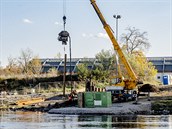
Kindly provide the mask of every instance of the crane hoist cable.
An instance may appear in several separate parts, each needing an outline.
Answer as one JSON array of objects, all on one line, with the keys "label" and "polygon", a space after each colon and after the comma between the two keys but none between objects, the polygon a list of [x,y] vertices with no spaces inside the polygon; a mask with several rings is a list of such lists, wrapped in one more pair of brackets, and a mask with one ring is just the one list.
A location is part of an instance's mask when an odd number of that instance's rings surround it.
[{"label": "crane hoist cable", "polygon": [[[65,30],[66,20],[66,15],[65,17],[66,9],[66,0],[63,0],[63,16],[64,14],[63,19],[64,30],[63,30],[59,33],[58,40],[61,41],[62,41],[62,45],[64,45],[64,48],[66,44],[67,46],[68,39],[70,39],[69,33]],[[65,52],[65,48],[64,49]]]},{"label": "crane hoist cable", "polygon": [[64,29],[65,31],[66,19],[66,0],[63,0],[63,21]]},{"label": "crane hoist cable", "polygon": [[69,38],[69,44],[70,58],[70,74],[71,88],[71,94],[73,89],[72,82],[72,76],[71,61],[71,38],[69,34],[65,29],[66,21],[66,0],[63,0],[63,21],[64,25],[63,23],[64,27],[64,30],[59,33],[58,40],[61,41],[62,41],[62,45],[64,45],[64,55],[65,53],[65,47],[67,44]]},{"label": "crane hoist cable", "polygon": [[63,0],[63,15],[67,14],[66,13],[66,0]]}]

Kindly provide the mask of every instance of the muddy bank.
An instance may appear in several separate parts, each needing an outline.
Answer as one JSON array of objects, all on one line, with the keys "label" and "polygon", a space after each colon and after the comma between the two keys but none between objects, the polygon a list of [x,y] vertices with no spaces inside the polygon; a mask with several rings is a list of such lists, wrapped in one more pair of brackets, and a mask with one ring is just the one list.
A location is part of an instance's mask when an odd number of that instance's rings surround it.
[{"label": "muddy bank", "polygon": [[140,102],[137,104],[133,104],[133,102],[117,103],[112,104],[112,106],[105,108],[101,107],[91,108],[83,108],[73,107],[69,107],[56,109],[52,109],[47,113],[56,114],[100,114],[104,115],[102,114],[117,115],[126,115],[143,114],[151,114],[151,102],[149,101],[145,101],[141,103]]},{"label": "muddy bank", "polygon": [[3,100],[3,104],[4,105],[0,104],[0,110],[4,110],[21,111],[32,111],[47,112],[51,109],[55,108],[59,108],[75,106],[77,105],[77,100],[75,99],[72,101],[68,99],[69,94],[64,95],[66,96],[60,95],[54,95],[51,97],[46,97],[46,95],[44,101],[30,104],[19,104],[19,106],[16,102],[19,100],[23,100],[25,98],[26,101],[28,99],[30,101],[31,96],[26,96],[28,95],[22,96],[21,95],[15,96],[8,96]]},{"label": "muddy bank", "polygon": [[77,100],[73,101],[65,100],[58,100],[60,101],[54,100],[49,100],[35,105],[31,105],[20,107],[15,107],[8,108],[8,110],[17,111],[31,111],[47,112],[51,114],[72,114],[70,115],[76,114],[80,115],[84,114],[88,114],[115,115],[148,115],[146,114],[153,115],[165,115],[172,114],[172,100],[157,100],[158,99],[156,96],[156,100],[155,102],[155,98],[152,98],[151,102],[146,99],[142,99],[136,104],[135,105],[133,101],[131,102],[113,103],[112,106],[106,108],[102,107],[88,108],[78,108],[77,104]]},{"label": "muddy bank", "polygon": [[75,101],[71,103],[70,101],[66,100],[62,101],[52,103],[54,102],[44,102],[44,104],[38,105],[32,105],[20,107],[13,107],[9,108],[9,110],[14,111],[26,111],[41,112],[47,112],[52,109],[57,109],[66,107],[70,107],[74,105],[75,103],[76,105],[76,101]]},{"label": "muddy bank", "polygon": [[[36,86],[40,83],[43,84],[40,86],[44,89],[46,89],[50,87],[58,88],[56,87],[60,88],[64,85],[62,84],[63,80],[63,75],[60,75],[56,77],[33,77],[17,78],[10,78],[4,79],[0,78],[0,91],[4,91],[11,92],[15,90],[20,91],[24,89],[25,88],[29,88],[33,87],[32,88]],[[66,75],[66,83],[72,80],[74,82],[80,82],[80,81],[77,75],[72,75],[72,77],[69,76],[71,75]]]},{"label": "muddy bank", "polygon": [[52,109],[47,113],[56,114],[100,114],[121,115],[148,115],[146,114],[153,115],[165,115],[172,114],[172,97],[170,96],[152,96],[149,102],[147,98],[143,98],[139,99],[138,103],[136,105],[133,101],[131,102],[113,103],[112,106],[105,108],[100,107],[92,108],[84,108],[72,107],[58,108]]},{"label": "muddy bank", "polygon": [[[135,115],[156,114],[161,115],[161,114],[165,115],[172,114],[172,96],[165,96],[167,95],[166,90],[165,92],[157,93],[152,93],[150,99],[152,101],[148,101],[148,98],[145,96],[141,96],[141,99],[139,96],[138,104],[134,104],[133,105],[134,101],[117,103],[113,103],[112,106],[111,106],[107,108],[100,107],[92,108],[78,108],[77,101],[78,100],[72,101],[74,102],[69,101],[68,96],[67,94],[65,97],[61,95],[53,95],[50,97],[47,96],[44,102],[27,106],[27,105],[20,107],[16,107],[12,105],[11,107],[6,107],[9,109],[14,111],[18,110],[25,111],[38,111],[51,113],[58,114],[103,114],[122,115]],[[15,100],[15,98],[13,99],[10,95],[9,99],[10,101]],[[169,92],[167,93],[171,95],[171,92]]]}]

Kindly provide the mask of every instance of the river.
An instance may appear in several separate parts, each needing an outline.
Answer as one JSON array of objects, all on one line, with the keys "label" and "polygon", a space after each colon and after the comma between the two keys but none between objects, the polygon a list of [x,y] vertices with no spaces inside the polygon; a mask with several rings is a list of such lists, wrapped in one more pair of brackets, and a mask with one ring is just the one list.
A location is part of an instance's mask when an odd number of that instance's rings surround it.
[{"label": "river", "polygon": [[0,129],[112,129],[110,128],[119,129],[141,129],[172,129],[172,115],[147,115],[123,116],[103,115],[68,115],[52,114],[37,112],[23,112],[19,111],[15,112],[8,111],[0,111]]}]

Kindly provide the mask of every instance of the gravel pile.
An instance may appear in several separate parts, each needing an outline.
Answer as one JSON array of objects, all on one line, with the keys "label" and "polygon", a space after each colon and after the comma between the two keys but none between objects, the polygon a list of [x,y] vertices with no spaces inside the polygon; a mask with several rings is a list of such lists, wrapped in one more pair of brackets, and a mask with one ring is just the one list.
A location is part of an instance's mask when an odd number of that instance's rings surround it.
[{"label": "gravel pile", "polygon": [[144,100],[146,101],[140,102],[137,104],[133,104],[133,102],[119,103],[112,104],[112,106],[105,108],[107,107],[103,107],[87,108],[70,107],[65,108],[53,109],[52,109],[48,112],[51,114],[104,114],[121,115],[126,115],[143,114],[150,114],[151,110],[151,103],[152,102]]}]

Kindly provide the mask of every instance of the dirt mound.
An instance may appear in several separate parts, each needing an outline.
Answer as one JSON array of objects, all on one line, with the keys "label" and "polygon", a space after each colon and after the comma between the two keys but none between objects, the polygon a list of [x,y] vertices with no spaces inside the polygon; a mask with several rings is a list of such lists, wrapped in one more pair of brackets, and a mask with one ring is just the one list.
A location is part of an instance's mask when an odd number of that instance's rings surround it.
[{"label": "dirt mound", "polygon": [[172,85],[163,85],[165,86],[160,86],[159,89],[161,91],[172,91]]},{"label": "dirt mound", "polygon": [[159,88],[154,85],[149,84],[145,84],[141,86],[140,85],[139,91],[142,92],[155,92],[159,91]]}]

